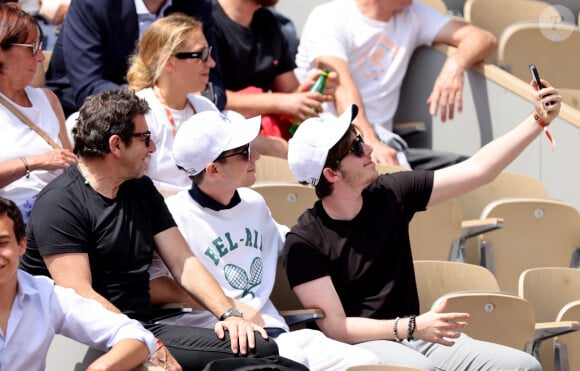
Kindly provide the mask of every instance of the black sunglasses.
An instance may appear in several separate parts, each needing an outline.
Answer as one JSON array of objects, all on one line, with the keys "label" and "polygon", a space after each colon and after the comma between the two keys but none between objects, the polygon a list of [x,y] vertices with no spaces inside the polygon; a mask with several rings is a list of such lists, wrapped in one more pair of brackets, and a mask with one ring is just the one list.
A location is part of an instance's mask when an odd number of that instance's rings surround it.
[{"label": "black sunglasses", "polygon": [[37,52],[41,50],[42,48],[42,41],[37,40],[32,43],[33,44],[14,43],[9,44],[12,46],[18,46],[27,47],[31,48],[33,57],[36,56]]},{"label": "black sunglasses", "polygon": [[223,154],[219,156],[216,160],[226,159],[227,158],[240,155],[244,156],[247,160],[249,160],[251,156],[251,146],[248,144],[237,151],[226,155]]},{"label": "black sunglasses", "polygon": [[363,144],[365,143],[361,135],[357,135],[355,139],[353,141],[350,149],[347,151],[341,156],[336,160],[335,165],[337,165],[347,156],[352,152],[353,153],[358,157],[363,157],[364,155],[364,149]]},{"label": "black sunglasses", "polygon": [[144,141],[145,144],[147,148],[149,148],[151,139],[151,131],[147,130],[149,131],[135,133],[131,134],[131,137],[138,137],[145,138]]},{"label": "black sunglasses", "polygon": [[209,46],[197,52],[180,52],[175,54],[174,57],[178,59],[194,59],[198,58],[203,62],[207,62],[211,54],[212,48],[213,47]]}]

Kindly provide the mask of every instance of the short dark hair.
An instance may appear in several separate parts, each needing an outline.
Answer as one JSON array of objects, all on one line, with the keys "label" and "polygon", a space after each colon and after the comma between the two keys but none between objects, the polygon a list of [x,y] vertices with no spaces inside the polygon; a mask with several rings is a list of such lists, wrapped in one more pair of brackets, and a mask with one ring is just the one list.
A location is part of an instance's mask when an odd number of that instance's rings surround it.
[{"label": "short dark hair", "polygon": [[138,115],[144,115],[150,110],[146,101],[136,96],[134,92],[127,89],[118,89],[109,91],[93,96],[88,97],[80,109],[76,124],[72,131],[75,145],[73,152],[80,157],[91,158],[101,157],[110,152],[108,141],[112,135],[118,135],[125,144],[129,146],[135,127],[134,118]]},{"label": "short dark hair", "polygon": [[[323,168],[337,169],[339,165],[337,161],[349,148],[352,145],[351,140],[351,133],[357,135],[358,129],[351,123],[349,127],[339,141],[329,150],[325,164]],[[325,198],[331,194],[333,190],[332,184],[328,182],[325,176],[321,174],[319,181],[315,187],[315,191],[319,199]]]},{"label": "short dark hair", "polygon": [[[206,172],[205,167],[202,171],[195,175],[189,176],[189,179],[197,185],[201,184],[205,178],[206,176]],[[239,148],[233,148],[235,149],[228,150],[221,153],[220,154],[213,162],[219,163],[223,163],[227,160],[224,158],[222,158],[223,155],[229,153],[227,152],[232,152],[238,149]],[[177,165],[178,169],[185,171],[185,169]]]},{"label": "short dark hair", "polygon": [[[18,3],[0,3],[0,46],[4,51],[12,48],[14,43],[25,43],[29,33],[28,26],[33,25],[37,32],[40,41],[42,41],[44,37],[43,32],[35,18],[26,12],[22,10]],[[2,68],[2,64],[0,62],[0,69]]]},{"label": "short dark hair", "polygon": [[0,197],[0,216],[6,215],[13,221],[13,225],[15,237],[18,242],[22,241],[25,237],[25,226],[21,212],[17,205],[11,200]]}]

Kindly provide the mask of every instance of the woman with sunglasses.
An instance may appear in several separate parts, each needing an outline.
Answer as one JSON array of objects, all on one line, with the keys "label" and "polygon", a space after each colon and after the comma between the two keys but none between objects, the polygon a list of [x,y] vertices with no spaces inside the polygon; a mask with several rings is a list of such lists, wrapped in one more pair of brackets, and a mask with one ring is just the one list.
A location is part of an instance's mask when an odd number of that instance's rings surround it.
[{"label": "woman with sunglasses", "polygon": [[172,154],[174,137],[183,122],[196,113],[209,110],[218,111],[217,107],[209,100],[199,94],[208,84],[210,69],[216,65],[210,54],[211,49],[204,36],[201,22],[183,14],[175,13],[156,21],[145,31],[135,54],[132,58],[127,78],[130,87],[149,103],[150,111],[144,116],[151,134],[150,139],[155,142],[157,149],[151,156],[148,169],[148,175],[160,191],[168,193],[191,188],[191,182],[185,174],[177,169]]},{"label": "woman with sunglasses", "polygon": [[30,86],[38,67],[45,59],[40,45],[44,35],[35,18],[25,12],[15,3],[0,3],[0,122],[2,126],[2,134],[0,140],[0,196],[12,200],[20,207],[26,223],[37,193],[58,175],[61,170],[77,162],[76,156],[71,151],[71,145],[66,134],[63,111],[55,94],[44,88],[34,88]]}]

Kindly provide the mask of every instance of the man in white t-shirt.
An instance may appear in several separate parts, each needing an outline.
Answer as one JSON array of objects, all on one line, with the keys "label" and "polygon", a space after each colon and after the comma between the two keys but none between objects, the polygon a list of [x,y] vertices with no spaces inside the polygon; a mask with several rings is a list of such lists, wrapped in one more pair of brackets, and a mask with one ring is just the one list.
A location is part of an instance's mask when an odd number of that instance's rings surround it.
[{"label": "man in white t-shirt", "polygon": [[[225,115],[211,111],[198,113],[183,123],[175,138],[173,149],[176,164],[188,174],[193,181],[192,188],[167,198],[166,203],[174,219],[192,251],[217,281],[227,295],[235,300],[244,317],[262,325],[278,345],[280,355],[304,364],[311,370],[343,370],[352,365],[378,363],[378,357],[368,350],[330,339],[319,331],[306,329],[291,331],[270,300],[278,260],[288,228],[275,223],[264,200],[257,192],[244,187],[255,182],[255,162],[260,155],[249,146],[259,133],[260,116],[246,120],[240,115]],[[196,311],[171,321],[176,324],[214,328],[216,321],[208,311]],[[153,282],[151,288],[152,300],[157,300],[162,295],[166,296],[175,289],[163,290]],[[163,268],[157,260],[150,271],[151,277],[158,277]],[[196,306],[182,290],[182,295],[173,297],[170,301],[186,302]]]},{"label": "man in white t-shirt", "polygon": [[410,165],[414,168],[434,169],[460,161],[464,157],[416,149],[408,149],[406,143],[392,132],[394,115],[398,105],[401,86],[412,54],[417,47],[439,42],[457,47],[457,52],[448,58],[434,84],[428,103],[431,115],[435,115],[439,108],[442,121],[453,118],[455,109],[462,111],[463,72],[496,49],[497,41],[492,34],[477,27],[454,20],[421,3],[404,0],[391,1],[379,0],[334,0],[318,6],[311,12],[304,27],[296,59],[298,80],[302,80],[312,69],[326,67],[337,72],[339,76],[334,103],[324,107],[324,113],[329,112],[340,115],[352,103],[358,104],[360,111],[356,123],[361,129],[367,142],[373,146],[373,159],[380,163]]}]

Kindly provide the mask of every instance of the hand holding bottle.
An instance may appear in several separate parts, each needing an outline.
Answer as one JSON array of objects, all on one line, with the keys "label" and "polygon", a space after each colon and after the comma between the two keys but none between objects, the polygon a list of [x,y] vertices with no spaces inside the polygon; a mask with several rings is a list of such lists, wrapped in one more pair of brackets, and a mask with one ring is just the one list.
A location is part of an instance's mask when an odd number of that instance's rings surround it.
[{"label": "hand holding bottle", "polygon": [[[310,87],[308,91],[312,93],[319,93],[323,97],[323,101],[326,101],[332,99],[332,96],[325,94],[325,88],[331,74],[328,69],[322,69],[314,82]],[[292,125],[289,130],[291,135],[293,135],[297,128],[303,120],[301,117],[296,117],[293,121]],[[316,107],[312,107],[311,109],[316,117],[320,111],[320,109]],[[311,80],[300,86],[298,90],[303,89],[311,83]],[[305,119],[313,115],[307,115],[304,119]],[[333,77],[337,74],[332,72]],[[320,104],[317,105],[320,107]]]}]

